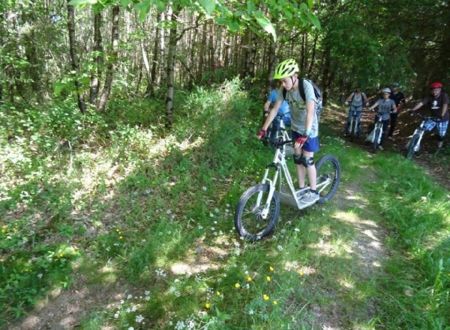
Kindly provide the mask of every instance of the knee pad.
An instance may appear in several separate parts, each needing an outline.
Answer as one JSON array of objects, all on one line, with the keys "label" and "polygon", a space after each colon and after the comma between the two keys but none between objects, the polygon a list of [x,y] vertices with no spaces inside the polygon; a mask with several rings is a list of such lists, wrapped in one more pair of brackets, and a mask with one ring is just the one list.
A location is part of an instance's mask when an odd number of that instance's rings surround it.
[{"label": "knee pad", "polygon": [[294,163],[298,165],[302,165],[306,168],[314,165],[314,157],[309,157],[307,158],[302,155],[294,155]]},{"label": "knee pad", "polygon": [[302,155],[298,155],[294,154],[293,157],[294,163],[298,165],[303,165],[302,158],[303,160],[303,156]]}]

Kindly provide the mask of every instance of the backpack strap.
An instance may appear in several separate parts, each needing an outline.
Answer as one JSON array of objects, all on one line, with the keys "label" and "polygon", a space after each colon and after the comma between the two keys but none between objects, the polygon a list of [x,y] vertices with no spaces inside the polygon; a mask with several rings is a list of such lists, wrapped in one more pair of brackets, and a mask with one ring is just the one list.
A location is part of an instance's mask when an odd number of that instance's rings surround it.
[{"label": "backpack strap", "polygon": [[[299,90],[300,95],[303,101],[305,102],[306,98],[305,96],[304,83],[305,79],[301,78],[299,78],[298,88]],[[316,87],[315,84],[311,81],[307,81],[312,85],[314,92],[315,96],[317,99],[321,98],[320,92],[318,92]],[[287,92],[285,88],[283,88],[283,98],[285,101]]]}]

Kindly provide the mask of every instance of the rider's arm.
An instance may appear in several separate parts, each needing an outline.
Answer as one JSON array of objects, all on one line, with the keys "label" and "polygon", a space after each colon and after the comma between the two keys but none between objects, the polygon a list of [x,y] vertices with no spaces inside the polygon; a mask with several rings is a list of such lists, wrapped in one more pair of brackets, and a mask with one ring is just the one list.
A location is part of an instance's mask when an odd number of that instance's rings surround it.
[{"label": "rider's arm", "polygon": [[306,118],[306,122],[305,129],[306,127],[306,132],[311,132],[314,118],[315,112],[315,101],[313,100],[311,100],[306,102],[306,110],[307,114]]},{"label": "rider's arm", "polygon": [[424,105],[424,104],[422,101],[415,105],[411,110],[412,111],[416,111]]},{"label": "rider's arm", "polygon": [[373,110],[374,108],[378,106],[379,102],[380,101],[376,101],[370,108],[369,106],[369,110]]},{"label": "rider's arm", "polygon": [[446,114],[446,113],[448,110],[448,103],[444,103],[442,107],[442,111],[441,118],[444,118]]},{"label": "rider's arm", "polygon": [[269,112],[270,108],[271,101],[269,100],[268,99],[264,105],[264,112],[265,116],[267,116]]},{"label": "rider's arm", "polygon": [[267,131],[268,128],[276,116],[281,105],[283,101],[282,99],[278,99],[275,103],[273,107],[270,111],[263,125],[262,130]]},{"label": "rider's arm", "polygon": [[393,102],[393,111],[391,112],[396,113],[397,113],[397,108],[395,104],[395,102]]},{"label": "rider's arm", "polygon": [[350,102],[351,101],[354,94],[354,92],[350,94],[348,98],[347,98],[345,102]]}]

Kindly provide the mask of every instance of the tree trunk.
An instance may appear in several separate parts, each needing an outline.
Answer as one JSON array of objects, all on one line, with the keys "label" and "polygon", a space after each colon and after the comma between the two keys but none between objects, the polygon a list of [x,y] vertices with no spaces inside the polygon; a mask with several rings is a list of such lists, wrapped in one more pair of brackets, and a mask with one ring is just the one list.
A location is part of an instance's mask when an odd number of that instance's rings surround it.
[{"label": "tree trunk", "polygon": [[330,81],[329,83],[330,67],[330,49],[328,45],[325,45],[324,57],[323,70],[322,78],[323,94],[323,105],[325,106],[327,103],[328,96],[328,92]]},{"label": "tree trunk", "polygon": [[111,42],[111,51],[106,69],[104,86],[99,99],[97,107],[98,111],[104,111],[106,107],[111,92],[114,73],[118,55],[119,31],[119,19],[120,7],[115,5],[112,9],[112,19]]},{"label": "tree trunk", "polygon": [[160,30],[159,26],[158,26],[161,19],[160,20],[160,15],[156,14],[156,19],[157,23],[155,26],[155,31],[153,51],[152,58],[152,65],[151,69],[150,78],[147,85],[146,93],[145,93],[147,97],[151,97],[154,96],[155,88],[155,87],[157,83],[157,77],[158,65],[160,49],[159,47],[160,43]]},{"label": "tree trunk", "polygon": [[171,129],[173,124],[173,110],[174,88],[175,66],[175,59],[177,40],[177,26],[175,21],[180,9],[171,9],[169,12],[169,18],[172,22],[171,27],[169,33],[169,42],[168,51],[166,72],[167,86],[166,109],[166,128]]},{"label": "tree trunk", "polygon": [[94,41],[95,63],[95,67],[91,74],[90,91],[90,98],[89,102],[94,105],[96,104],[99,91],[100,87],[100,80],[102,75],[103,59],[103,49],[101,32],[102,20],[102,13],[99,11],[94,12]]},{"label": "tree trunk", "polygon": [[309,67],[307,74],[309,76],[311,76],[316,54],[317,47],[317,43],[319,35],[319,33],[316,33],[314,39],[313,47],[312,52],[312,54],[310,62]]},{"label": "tree trunk", "polygon": [[75,90],[77,97],[78,106],[81,112],[84,113],[86,109],[86,107],[80,91],[80,84],[77,77],[79,69],[78,61],[76,54],[76,47],[75,42],[76,44],[75,33],[75,18],[74,7],[68,3],[70,3],[69,0],[67,4],[68,16],[68,20],[67,25],[68,23],[69,41],[69,47],[71,62],[72,70],[75,72],[74,77]]}]

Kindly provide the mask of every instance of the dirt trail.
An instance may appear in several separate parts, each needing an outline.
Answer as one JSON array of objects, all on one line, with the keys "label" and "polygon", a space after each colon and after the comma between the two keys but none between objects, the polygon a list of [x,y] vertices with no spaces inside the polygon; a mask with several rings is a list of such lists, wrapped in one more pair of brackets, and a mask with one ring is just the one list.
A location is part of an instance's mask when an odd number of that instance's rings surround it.
[{"label": "dirt trail", "polygon": [[48,298],[37,304],[34,311],[14,325],[10,325],[7,329],[18,330],[62,329],[73,329],[79,326],[81,321],[90,313],[94,311],[98,308],[101,309],[118,305],[120,300],[124,298],[126,290],[121,284],[113,284],[108,286],[102,285],[86,285],[81,279],[71,289],[63,291],[59,290],[52,292]]},{"label": "dirt trail", "polygon": [[[349,257],[353,258],[354,262],[358,264],[358,273],[353,275],[358,277],[361,281],[366,281],[379,276],[383,273],[382,265],[387,256],[387,252],[383,243],[386,236],[386,231],[374,220],[379,216],[370,210],[368,201],[364,198],[358,185],[354,184],[346,185],[342,183],[339,190],[332,202],[337,204],[339,210],[333,218],[333,221],[338,221],[350,226],[356,231],[349,252]],[[317,305],[312,306],[312,312],[316,317],[315,325],[322,329],[331,330],[345,329],[349,327],[349,322],[353,312],[348,310],[345,311],[346,307],[339,304],[339,297],[336,302],[327,308],[323,308]],[[359,314],[354,318],[363,318],[367,320],[375,317],[376,309],[375,302],[369,298],[365,303],[365,308],[357,312]],[[346,211],[357,206],[360,210],[359,215]],[[338,295],[334,292],[329,292],[330,295]]]}]

